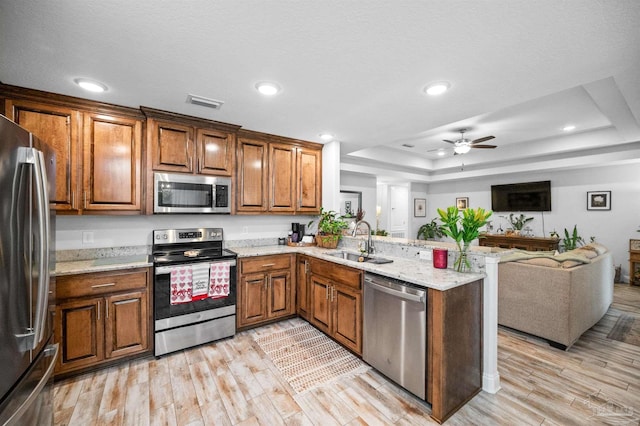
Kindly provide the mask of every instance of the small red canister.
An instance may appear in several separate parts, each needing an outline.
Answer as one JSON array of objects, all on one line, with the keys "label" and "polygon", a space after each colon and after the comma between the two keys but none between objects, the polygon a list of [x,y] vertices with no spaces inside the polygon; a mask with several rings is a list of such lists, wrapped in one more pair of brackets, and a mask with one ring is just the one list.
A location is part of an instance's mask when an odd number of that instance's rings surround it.
[{"label": "small red canister", "polygon": [[448,264],[448,250],[446,249],[433,249],[433,264],[434,268],[442,269],[446,269]]}]

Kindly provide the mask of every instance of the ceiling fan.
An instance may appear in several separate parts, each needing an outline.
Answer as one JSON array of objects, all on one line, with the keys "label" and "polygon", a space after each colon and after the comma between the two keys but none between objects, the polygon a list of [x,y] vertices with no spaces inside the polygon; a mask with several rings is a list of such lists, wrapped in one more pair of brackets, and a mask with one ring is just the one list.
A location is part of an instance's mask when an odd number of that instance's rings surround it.
[{"label": "ceiling fan", "polygon": [[447,140],[443,140],[443,141],[454,145],[454,155],[460,155],[469,152],[471,148],[477,148],[492,149],[496,148],[496,145],[480,145],[482,143],[495,138],[494,136],[487,136],[473,140],[466,139],[464,136],[466,129],[460,129],[461,137],[455,141]]}]

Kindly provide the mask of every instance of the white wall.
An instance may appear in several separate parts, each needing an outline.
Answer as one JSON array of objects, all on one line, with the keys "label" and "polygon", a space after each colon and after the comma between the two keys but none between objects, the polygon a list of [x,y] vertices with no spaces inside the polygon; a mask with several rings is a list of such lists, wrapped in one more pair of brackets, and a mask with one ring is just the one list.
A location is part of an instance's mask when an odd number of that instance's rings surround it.
[{"label": "white wall", "polygon": [[[624,275],[628,275],[628,243],[630,238],[640,238],[640,234],[636,232],[640,226],[640,167],[636,164],[610,166],[552,172],[519,174],[500,176],[489,176],[466,181],[430,184],[427,199],[427,220],[437,216],[436,209],[454,205],[456,197],[469,197],[469,206],[473,208],[480,207],[491,209],[490,185],[547,180],[551,180],[552,202],[552,212],[538,212],[526,213],[527,216],[533,216],[534,220],[528,223],[536,235],[548,237],[550,232],[555,230],[562,235],[565,228],[572,230],[575,224],[581,236],[588,241],[591,236],[612,250],[615,264],[622,265]],[[587,200],[586,191],[612,191],[610,211],[590,211],[586,209]],[[499,216],[508,216],[508,213],[495,213],[493,219],[493,223],[496,230],[501,222],[504,230],[508,224],[507,219]]]},{"label": "white wall", "polygon": [[[254,216],[226,215],[163,215],[141,216],[68,216],[58,215],[56,219],[56,250],[144,245],[151,245],[151,234],[154,229],[202,227],[223,227],[225,240],[286,237],[292,222],[307,224],[317,216],[293,216],[271,215]],[[93,232],[93,243],[83,243],[83,235],[84,231]]]},{"label": "white wall", "polygon": [[[428,195],[429,185],[424,183],[412,183],[409,189],[410,193],[409,200],[409,216],[410,220],[409,223],[408,238],[415,239],[419,228],[426,223],[430,222],[432,218],[429,213],[429,206],[430,200]],[[414,217],[414,200],[417,198],[427,200],[427,217]]]}]

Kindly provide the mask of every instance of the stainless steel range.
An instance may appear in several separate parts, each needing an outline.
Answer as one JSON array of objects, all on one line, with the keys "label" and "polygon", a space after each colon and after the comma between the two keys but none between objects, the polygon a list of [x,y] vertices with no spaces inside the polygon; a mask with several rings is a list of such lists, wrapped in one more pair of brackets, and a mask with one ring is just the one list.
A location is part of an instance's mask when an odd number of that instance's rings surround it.
[{"label": "stainless steel range", "polygon": [[234,335],[236,330],[236,253],[223,248],[223,228],[193,228],[189,229],[154,230],[152,252],[154,268],[154,283],[155,357],[161,355]]}]

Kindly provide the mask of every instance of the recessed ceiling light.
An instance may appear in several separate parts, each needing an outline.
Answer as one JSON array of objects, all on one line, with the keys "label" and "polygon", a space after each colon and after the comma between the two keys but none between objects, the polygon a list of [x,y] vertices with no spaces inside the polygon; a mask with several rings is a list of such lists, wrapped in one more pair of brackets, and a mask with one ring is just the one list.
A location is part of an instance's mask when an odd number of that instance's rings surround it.
[{"label": "recessed ceiling light", "polygon": [[319,137],[323,140],[329,142],[327,141],[332,141],[335,137],[336,136],[331,133],[327,132],[324,132],[319,134]]},{"label": "recessed ceiling light", "polygon": [[272,96],[280,92],[281,88],[277,83],[272,82],[262,81],[263,82],[258,82],[255,86],[258,91],[262,94],[268,96]]},{"label": "recessed ceiling light", "polygon": [[440,150],[439,152],[438,150],[438,156],[443,156],[445,155],[445,151],[444,150]]},{"label": "recessed ceiling light", "polygon": [[82,88],[88,91],[99,93],[103,92],[107,90],[107,86],[97,81],[84,78],[77,78],[73,81],[77,84]]},{"label": "recessed ceiling light", "polygon": [[452,85],[448,82],[444,81],[438,81],[440,82],[435,82],[430,84],[426,86],[424,90],[428,95],[435,96],[445,93],[451,86]]},{"label": "recessed ceiling light", "polygon": [[563,131],[568,132],[575,130],[576,126],[574,125],[568,125],[562,128]]}]

